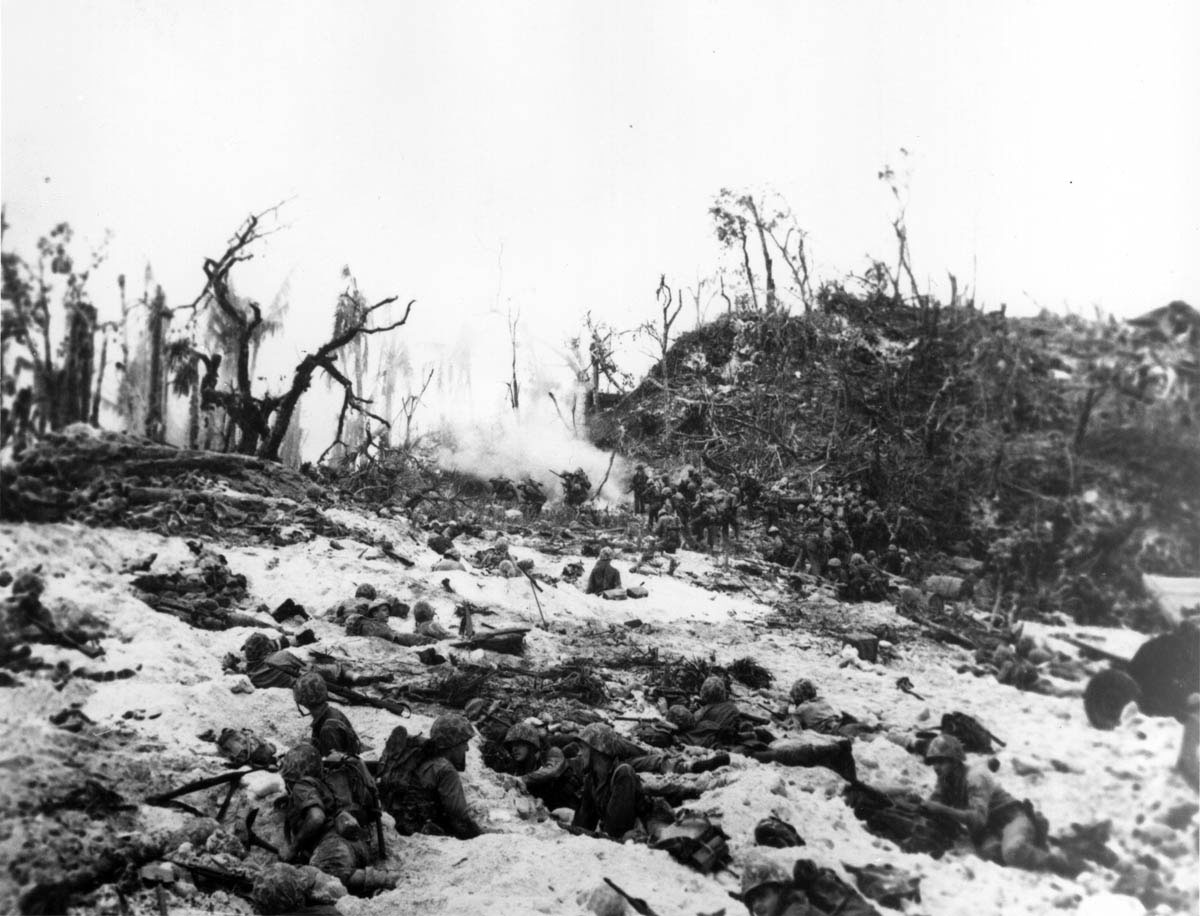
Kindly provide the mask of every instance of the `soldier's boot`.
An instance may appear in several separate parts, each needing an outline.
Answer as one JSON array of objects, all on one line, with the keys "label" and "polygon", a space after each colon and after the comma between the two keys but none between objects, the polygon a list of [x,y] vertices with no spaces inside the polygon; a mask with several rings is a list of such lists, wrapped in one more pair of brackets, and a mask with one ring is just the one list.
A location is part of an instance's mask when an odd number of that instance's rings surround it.
[{"label": "soldier's boot", "polygon": [[688,770],[694,774],[702,773],[714,770],[729,765],[731,761],[730,754],[722,752],[715,755],[692,762]]}]

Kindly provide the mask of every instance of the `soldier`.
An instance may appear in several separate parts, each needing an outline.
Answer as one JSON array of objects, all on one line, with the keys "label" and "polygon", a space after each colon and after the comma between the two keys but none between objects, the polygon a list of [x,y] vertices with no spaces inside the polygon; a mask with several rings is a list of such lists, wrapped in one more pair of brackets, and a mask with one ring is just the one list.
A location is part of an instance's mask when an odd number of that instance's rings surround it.
[{"label": "soldier", "polygon": [[401,633],[391,628],[384,619],[360,614],[352,614],[345,620],[345,630],[348,635],[370,637],[384,640],[399,645],[410,646],[426,645],[437,641],[418,633]]},{"label": "soldier", "polygon": [[516,501],[518,497],[517,489],[512,480],[504,476],[497,476],[489,480],[495,498],[503,502],[507,503]]},{"label": "soldier", "polygon": [[547,497],[542,484],[527,476],[520,485],[520,491],[522,502],[522,506],[527,516],[532,517],[540,516]]},{"label": "soldier", "polygon": [[741,899],[751,916],[822,916],[821,911],[812,907],[803,893],[794,886],[792,875],[783,865],[762,857],[750,860],[745,866],[741,878]]},{"label": "soldier", "polygon": [[613,550],[609,547],[603,547],[600,552],[598,558],[590,573],[586,587],[585,593],[589,595],[600,594],[611,589],[621,588],[621,579],[619,571],[612,567]]},{"label": "soldier", "polygon": [[544,743],[540,734],[534,726],[525,722],[518,722],[508,729],[503,740],[503,745],[514,765],[515,773],[526,790],[539,799],[551,810],[577,807],[583,782],[583,760],[578,756],[568,761],[561,749]]},{"label": "soldier", "polygon": [[357,756],[361,749],[361,741],[345,714],[331,706],[328,701],[328,690],[324,679],[317,673],[311,672],[299,677],[293,688],[293,695],[297,706],[308,711],[312,718],[312,741],[323,757],[335,752]]},{"label": "soldier", "polygon": [[582,744],[581,761],[584,771],[580,802],[572,823],[574,827],[595,831],[618,839],[636,827],[639,808],[642,803],[641,781],[629,763],[617,763],[621,741],[611,727],[602,723],[594,723],[585,727],[580,734]]},{"label": "soldier", "polygon": [[1067,877],[1075,877],[1081,869],[1078,864],[1046,849],[1045,825],[1028,801],[1020,802],[1001,787],[985,768],[968,768],[962,745],[955,737],[940,735],[931,741],[926,751],[925,760],[937,772],[937,785],[929,800],[921,805],[927,814],[948,818],[967,830],[982,857],[1005,865],[1031,870],[1050,870]]},{"label": "soldier", "polygon": [[284,844],[280,850],[280,859],[286,862],[306,857],[315,847],[336,812],[336,799],[323,779],[323,766],[320,753],[312,744],[302,743],[291,748],[280,761],[280,773],[287,791],[286,805],[284,809]]},{"label": "soldier", "polygon": [[465,770],[467,746],[475,731],[464,717],[453,714],[438,716],[432,724],[428,738],[417,737],[410,740],[402,726],[397,727],[389,738],[379,764],[380,782],[385,807],[394,817],[397,831],[404,835],[419,833],[454,836],[460,839],[473,839],[483,832],[470,813],[459,774]]},{"label": "soldier", "polygon": [[790,714],[792,721],[802,729],[816,731],[823,734],[847,737],[853,737],[872,732],[871,728],[858,722],[853,716],[837,710],[826,700],[818,698],[817,688],[811,680],[802,677],[791,686],[790,698],[794,708]]},{"label": "soldier", "polygon": [[630,489],[633,496],[633,513],[641,515],[645,510],[645,495],[649,481],[644,464],[638,464],[631,479]]},{"label": "soldier", "polygon": [[452,638],[452,634],[443,627],[436,619],[435,611],[432,606],[427,600],[421,599],[414,603],[413,612],[415,632],[420,635],[435,641],[439,641]]},{"label": "soldier", "polygon": [[681,522],[668,501],[665,512],[658,520],[654,534],[659,547],[664,553],[673,555],[682,545],[681,530]]},{"label": "soldier", "polygon": [[705,679],[700,689],[699,700],[703,705],[695,716],[696,724],[687,734],[686,739],[689,743],[710,748],[719,746],[740,747],[759,741],[754,727],[766,724],[769,720],[745,712],[733,701],[729,699],[727,686],[721,677],[713,675]]},{"label": "soldier", "polygon": [[340,811],[310,856],[309,865],[340,880],[347,890],[358,896],[369,896],[379,891],[395,888],[400,876],[391,870],[372,866],[373,859],[368,844],[362,834],[362,827],[350,812]]}]

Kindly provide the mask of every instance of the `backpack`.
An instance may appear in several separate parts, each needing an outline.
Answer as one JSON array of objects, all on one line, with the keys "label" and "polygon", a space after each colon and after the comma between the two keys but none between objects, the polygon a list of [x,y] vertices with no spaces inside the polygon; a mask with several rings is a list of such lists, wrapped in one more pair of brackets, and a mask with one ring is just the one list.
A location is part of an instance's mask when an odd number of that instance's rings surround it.
[{"label": "backpack", "polygon": [[364,763],[359,757],[343,755],[338,760],[326,761],[324,768],[324,781],[334,797],[338,810],[350,812],[362,826],[366,826],[379,820],[382,809],[378,789]]},{"label": "backpack", "polygon": [[675,823],[664,828],[653,843],[652,848],[666,851],[679,862],[706,874],[710,873],[727,864],[731,860],[727,842],[728,837],[721,828],[713,824],[707,817],[681,812]]},{"label": "backpack", "polygon": [[435,793],[418,786],[416,778],[416,768],[428,757],[426,750],[429,740],[421,736],[409,736],[404,726],[396,726],[388,739],[379,763],[379,784],[383,807],[394,817],[396,830],[400,835],[409,836],[423,831],[432,823],[436,823],[440,812],[440,805]]},{"label": "backpack", "polygon": [[942,732],[959,740],[966,752],[990,754],[994,751],[993,742],[1004,745],[989,732],[978,720],[967,714],[956,711],[942,715],[941,726]]}]

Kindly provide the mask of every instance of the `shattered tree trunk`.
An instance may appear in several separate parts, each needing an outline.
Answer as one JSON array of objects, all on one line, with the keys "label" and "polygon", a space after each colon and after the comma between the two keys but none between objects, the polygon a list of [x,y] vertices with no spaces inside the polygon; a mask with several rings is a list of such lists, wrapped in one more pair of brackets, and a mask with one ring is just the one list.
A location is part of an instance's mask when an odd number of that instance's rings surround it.
[{"label": "shattered tree trunk", "polygon": [[167,324],[170,319],[170,314],[166,307],[164,290],[159,285],[149,306],[147,341],[149,350],[149,372],[145,434],[153,441],[163,442],[165,434],[165,413],[166,391],[163,357]]},{"label": "shattered tree trunk", "polygon": [[69,323],[64,344],[64,359],[51,393],[53,402],[51,428],[58,429],[76,422],[89,422],[91,409],[94,350],[94,334],[96,323],[97,311],[94,306],[81,302],[72,307],[69,314]]}]

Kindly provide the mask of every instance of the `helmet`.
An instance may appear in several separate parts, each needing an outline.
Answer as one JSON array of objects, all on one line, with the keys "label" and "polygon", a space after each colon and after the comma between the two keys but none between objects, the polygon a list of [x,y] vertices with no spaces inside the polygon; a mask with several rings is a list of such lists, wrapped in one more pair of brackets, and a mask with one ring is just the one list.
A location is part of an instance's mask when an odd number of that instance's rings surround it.
[{"label": "helmet", "polygon": [[773,525],[767,529],[767,534],[778,534],[780,530],[778,527]]},{"label": "helmet", "polygon": [[303,742],[289,749],[280,761],[279,771],[285,782],[292,783],[306,776],[320,776],[323,766],[320,754],[316,747],[310,743]]},{"label": "helmet", "polygon": [[619,744],[618,737],[610,725],[603,723],[593,723],[586,726],[580,733],[579,737],[580,741],[595,751],[610,756],[616,756]]},{"label": "helmet", "polygon": [[305,876],[297,867],[282,863],[276,863],[263,871],[254,882],[252,894],[255,902],[264,914],[281,914],[298,912],[305,907],[307,897]]},{"label": "helmet", "polygon": [[466,742],[474,735],[474,730],[470,723],[462,715],[452,714],[444,714],[436,719],[432,724],[429,735],[430,739],[439,750],[448,750]]},{"label": "helmet", "polygon": [[346,618],[344,625],[347,635],[358,636],[364,635],[364,626],[367,618],[360,614],[353,614]]},{"label": "helmet", "polygon": [[414,621],[418,623],[427,622],[433,619],[434,613],[432,606],[428,601],[422,599],[415,602],[412,609]]},{"label": "helmet", "polygon": [[792,876],[784,866],[774,861],[763,858],[750,860],[744,867],[741,880],[741,893],[743,898],[765,885],[775,884],[792,885]]},{"label": "helmet", "polygon": [[363,583],[357,587],[355,594],[355,598],[364,598],[368,600],[373,600],[377,597],[377,593],[375,587],[368,583]]},{"label": "helmet", "polygon": [[246,640],[242,647],[242,651],[249,663],[256,664],[278,648],[277,643],[262,632],[253,632]]},{"label": "helmet", "polygon": [[507,538],[502,537],[497,539],[494,543],[494,548],[498,550],[506,550],[510,547]]},{"label": "helmet", "polygon": [[865,562],[863,554],[855,552],[851,556],[849,561],[853,564],[861,564]]},{"label": "helmet", "polygon": [[699,691],[699,697],[702,702],[709,703],[715,703],[723,701],[728,698],[728,691],[725,683],[719,676],[713,675],[705,679]]},{"label": "helmet", "polygon": [[328,691],[326,683],[319,673],[309,672],[297,679],[293,686],[293,696],[298,705],[309,708],[328,702]]},{"label": "helmet", "polygon": [[689,729],[695,727],[695,716],[687,707],[680,704],[677,704],[670,707],[666,714],[667,721],[682,729]]},{"label": "helmet", "polygon": [[805,678],[800,678],[795,681],[791,688],[790,693],[791,701],[795,704],[799,704],[816,698],[817,694],[817,690],[814,683],[810,680]]},{"label": "helmet", "polygon": [[480,717],[487,709],[487,703],[485,699],[479,697],[475,697],[468,701],[464,707],[464,713],[469,720],[473,721]]},{"label": "helmet", "polygon": [[940,760],[950,760],[965,762],[965,753],[961,743],[954,737],[945,734],[936,736],[930,743],[925,754],[925,762],[930,763]]},{"label": "helmet", "polygon": [[541,744],[540,736],[536,728],[532,725],[526,722],[519,722],[508,729],[503,741],[505,745],[515,742],[524,742],[531,745],[536,748]]},{"label": "helmet", "polygon": [[611,560],[615,556],[611,547],[603,547],[599,553],[599,559],[606,560]]}]

